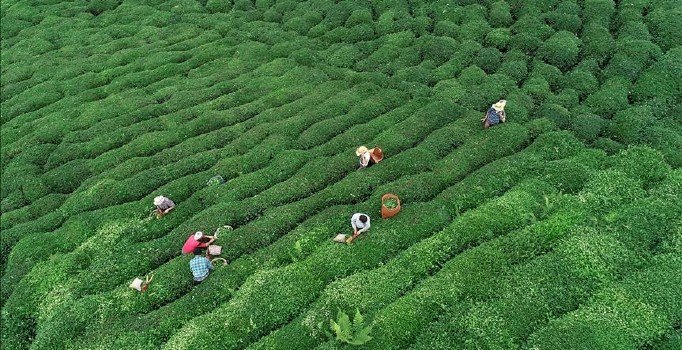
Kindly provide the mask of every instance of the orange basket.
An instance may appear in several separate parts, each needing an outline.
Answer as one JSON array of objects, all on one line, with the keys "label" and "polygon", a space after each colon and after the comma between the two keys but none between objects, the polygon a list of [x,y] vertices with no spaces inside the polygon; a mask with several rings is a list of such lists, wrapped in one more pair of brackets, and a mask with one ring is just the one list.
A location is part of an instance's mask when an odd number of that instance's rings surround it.
[{"label": "orange basket", "polygon": [[[383,219],[389,218],[394,216],[397,215],[401,208],[400,201],[399,197],[398,196],[394,194],[388,193],[389,194],[384,194],[381,198],[381,215]],[[385,202],[390,199],[395,199],[398,205],[394,208],[389,208],[385,206]]]},{"label": "orange basket", "polygon": [[377,163],[384,159],[382,158],[384,157],[382,149],[378,147],[376,147],[370,150],[371,151],[370,155],[374,162]]}]

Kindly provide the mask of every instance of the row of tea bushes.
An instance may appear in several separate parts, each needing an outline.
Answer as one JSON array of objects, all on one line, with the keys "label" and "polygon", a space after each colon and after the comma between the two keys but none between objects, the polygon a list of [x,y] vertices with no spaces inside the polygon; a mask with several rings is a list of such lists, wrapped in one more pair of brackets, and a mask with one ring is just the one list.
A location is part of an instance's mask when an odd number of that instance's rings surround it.
[{"label": "row of tea bushes", "polygon": [[[122,192],[120,191],[115,191],[118,193],[128,193],[129,183],[138,186],[144,184],[150,185],[155,180],[159,180],[158,176],[153,176],[154,172],[150,173],[148,170],[149,175],[143,173],[138,177],[141,179],[130,182],[128,178],[122,182],[115,182],[111,180],[100,181],[94,184],[95,186],[90,188],[88,191],[82,192],[69,200],[68,202],[73,204],[74,210],[81,211],[89,204],[91,208],[96,208],[102,206],[98,196],[95,196],[95,188],[99,191],[109,187],[116,186],[126,190]],[[12,238],[12,241],[16,241],[24,236],[19,232],[14,232],[6,231],[2,233],[7,239]],[[168,192],[175,200],[184,198],[177,191],[172,189]],[[181,162],[194,166],[191,158],[189,159],[181,160]],[[191,184],[191,181],[198,181],[193,179],[190,181],[186,181],[190,179],[182,179],[171,182],[172,183],[178,181]],[[261,144],[259,151],[262,151],[269,148],[265,144]],[[271,149],[275,150],[281,148],[276,142]],[[161,173],[166,173],[168,172],[162,169],[172,169],[173,168],[161,167]],[[260,138],[251,143],[256,145],[261,140]],[[110,197],[111,200],[119,201],[121,200],[114,197]],[[211,175],[204,175],[205,179],[199,181],[204,181]],[[145,193],[143,192],[134,191],[135,195],[139,195],[136,193]],[[250,158],[255,159],[252,155],[247,154]],[[153,185],[151,189],[158,187],[158,185]],[[21,230],[24,232],[32,233],[26,230]],[[168,174],[171,175],[168,179],[172,179],[172,174]],[[179,169],[174,169],[172,171],[176,171]],[[243,159],[244,158],[239,158],[236,160]]]},{"label": "row of tea bushes", "polygon": [[[116,255],[109,258],[111,260],[107,260],[109,265],[116,266],[122,264],[120,263],[124,263],[124,260],[130,260],[124,256],[129,255],[123,252],[122,252],[122,254]],[[400,161],[400,155],[398,155],[393,159],[397,159],[394,161]],[[309,211],[301,210],[297,210],[295,211],[303,213],[307,212],[311,212],[308,210]],[[314,181],[311,183],[324,183],[324,181]],[[165,248],[162,248],[157,244],[156,251],[157,249],[161,248],[161,250],[165,250]],[[277,231],[281,231],[281,229],[278,229],[272,233],[276,233]],[[239,236],[239,230],[234,233]],[[282,212],[286,215],[290,215],[286,212],[280,211]],[[282,221],[276,220],[278,221],[273,221],[273,223],[280,222]],[[158,260],[159,258],[164,259],[161,257],[157,257],[154,259]],[[231,236],[227,238],[233,238],[233,235],[231,235]],[[246,238],[249,236],[254,236],[252,235],[246,235],[248,236],[243,238]],[[138,258],[138,264],[140,264],[141,263]],[[111,277],[111,273],[108,273],[109,277]],[[259,222],[260,226],[264,224]],[[249,249],[253,249],[253,247],[248,247]],[[248,244],[243,248],[247,248]],[[165,254],[161,254],[161,256],[165,256]],[[423,155],[420,157],[418,158],[423,158]],[[153,248],[146,248],[149,249],[155,249]],[[116,280],[117,280],[121,278],[116,278]],[[270,231],[274,231],[272,230],[267,230]],[[240,240],[235,240],[238,241],[242,241]],[[233,245],[229,245],[230,247]],[[415,168],[418,169],[419,167]],[[167,241],[166,239],[163,240]],[[123,277],[122,274],[121,277]]]},{"label": "row of tea bushes", "polygon": [[[493,280],[501,274],[508,270],[510,265],[530,259],[548,248],[543,248],[566,234],[574,224],[581,220],[578,212],[570,213],[563,212],[552,216],[545,220],[534,223],[522,229],[473,247],[455,256],[445,264],[437,274],[416,286],[416,291],[407,293],[409,300],[393,313],[377,310],[386,306],[385,302],[380,302],[371,297],[363,305],[363,315],[370,317],[375,316],[374,330],[371,335],[376,339],[366,346],[393,348],[400,348],[405,345],[398,345],[398,338],[415,337],[415,332],[430,321],[437,313],[441,312],[444,298],[456,298],[463,293],[481,293],[486,281]],[[327,309],[319,300],[312,311],[295,319],[290,324],[263,338],[250,348],[257,349],[278,348],[300,344],[306,347],[312,347],[323,339],[319,325],[308,318],[320,312],[319,308]],[[361,304],[350,300],[336,300],[334,304],[342,304],[346,307],[357,307]],[[533,247],[528,251],[521,254],[512,248],[521,247]],[[539,232],[551,232],[551,234],[538,235]]]},{"label": "row of tea bushes", "polygon": [[[393,161],[398,162],[395,164],[399,164],[401,163],[400,160],[401,154],[394,157]],[[247,235],[247,237],[243,237],[243,239],[248,240],[248,236],[252,236],[252,233],[251,235]],[[424,158],[424,155],[422,155],[418,158]],[[241,239],[236,240],[240,242],[243,240]],[[401,162],[403,163],[406,161],[404,160]],[[389,160],[390,159],[385,160],[388,162]],[[384,165],[387,166],[391,166],[389,165]],[[420,167],[416,167],[417,169]],[[330,204],[332,204],[331,202]]]},{"label": "row of tea bushes", "polygon": [[[639,238],[643,229],[629,226],[631,215],[617,216],[643,204],[636,202],[630,205],[612,208],[612,212],[605,216],[607,226],[599,231],[591,229],[565,241],[552,253],[534,260],[511,275],[509,279],[497,293],[500,299],[494,298],[490,301],[450,308],[448,316],[437,322],[424,331],[424,335],[417,343],[417,348],[443,348],[463,346],[468,343],[484,344],[488,346],[517,347],[537,326],[552,317],[574,309],[587,295],[642,266],[655,248],[653,238],[648,242],[632,238]],[[649,230],[664,232],[672,230],[670,222],[680,215],[680,210],[671,204],[659,204],[656,212],[663,213],[647,222]],[[617,227],[617,235],[610,232],[610,226]],[[658,200],[648,199],[648,207]],[[430,334],[442,334],[434,339]],[[589,201],[585,205],[591,207]]]},{"label": "row of tea bushes", "polygon": [[475,204],[474,203],[474,205],[475,205]]},{"label": "row of tea bushes", "polygon": [[[182,308],[182,305],[185,303],[181,303],[178,305],[173,305],[173,308],[172,308],[168,310],[173,310],[179,307],[180,308]],[[250,261],[248,265],[251,265],[252,267],[253,263],[251,262]],[[265,248],[263,249],[268,251],[271,249],[267,248]],[[287,237],[284,237],[285,241]],[[231,287],[234,288],[235,288],[235,286]],[[329,237],[329,232],[328,235]],[[288,252],[287,255],[289,254]],[[435,192],[434,194],[436,194]],[[475,205],[474,203],[473,205]],[[334,233],[333,231],[332,233]],[[287,236],[289,236],[288,234]],[[276,242],[275,244],[277,244]],[[311,242],[310,244],[312,244]],[[248,259],[247,261],[249,261]]]},{"label": "row of tea bushes", "polygon": [[654,257],[651,263],[641,270],[599,291],[586,303],[576,310],[550,322],[529,336],[528,345],[541,349],[562,347],[567,349],[587,347],[636,348],[651,346],[660,335],[670,330],[682,320],[682,293],[679,287],[682,281],[679,271],[682,267],[682,256],[677,252]]},{"label": "row of tea bushes", "polygon": [[[455,254],[480,243],[528,224],[540,208],[536,198],[521,190],[512,190],[501,197],[496,198],[458,217],[441,231],[413,245],[377,269],[359,272],[328,285],[308,312],[298,317],[291,323],[258,343],[255,347],[284,347],[295,344],[310,348],[320,334],[319,323],[324,327],[338,308],[345,310],[360,308],[364,314],[386,304],[404,293],[421,280],[436,271]],[[489,216],[497,216],[501,220],[490,221]]]}]

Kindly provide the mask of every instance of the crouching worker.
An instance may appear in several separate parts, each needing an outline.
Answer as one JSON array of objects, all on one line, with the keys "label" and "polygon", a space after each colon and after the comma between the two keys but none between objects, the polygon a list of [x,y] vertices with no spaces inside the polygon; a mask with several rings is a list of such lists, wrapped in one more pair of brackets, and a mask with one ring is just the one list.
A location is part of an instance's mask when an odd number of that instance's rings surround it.
[{"label": "crouching worker", "polygon": [[497,124],[506,122],[506,114],[504,110],[506,104],[506,100],[500,100],[489,108],[482,120],[480,120],[484,122],[484,128],[486,129]]},{"label": "crouching worker", "polygon": [[370,149],[364,146],[361,146],[356,149],[356,154],[359,158],[359,167],[360,169],[369,167],[379,162],[383,159],[383,151],[377,147]]},{"label": "crouching worker", "polygon": [[162,217],[169,212],[174,209],[175,205],[173,201],[168,198],[164,196],[158,196],[154,198],[154,204],[156,207],[156,214],[157,218],[161,218]]},{"label": "crouching worker", "polygon": [[201,248],[195,248],[193,251],[195,257],[191,259],[189,264],[193,277],[193,281],[196,286],[198,284],[208,277],[210,271],[214,268],[210,260],[206,257],[201,255],[203,252]]},{"label": "crouching worker", "polygon": [[216,240],[214,236],[208,236],[204,235],[202,231],[197,231],[197,232],[189,236],[183,246],[182,250],[183,254],[188,254],[192,253],[195,249],[200,248],[202,249],[207,247]]},{"label": "crouching worker", "polygon": [[368,215],[360,213],[354,213],[351,218],[351,225],[353,229],[353,235],[346,240],[346,243],[350,243],[359,235],[369,230],[370,226],[370,219]]}]

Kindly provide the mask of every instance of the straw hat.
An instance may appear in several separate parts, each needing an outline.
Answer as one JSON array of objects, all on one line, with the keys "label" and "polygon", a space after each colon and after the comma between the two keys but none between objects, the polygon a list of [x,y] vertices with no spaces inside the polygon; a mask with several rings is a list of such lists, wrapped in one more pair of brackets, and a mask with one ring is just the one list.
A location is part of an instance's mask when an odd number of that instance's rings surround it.
[{"label": "straw hat", "polygon": [[194,239],[197,240],[201,239],[203,236],[203,232],[199,231],[197,231],[194,235]]},{"label": "straw hat", "polygon": [[368,148],[364,146],[361,146],[356,149],[356,156],[361,156],[359,155],[363,154],[368,151]]},{"label": "straw hat", "polygon": [[492,109],[493,108],[498,111],[503,111],[506,104],[507,101],[505,100],[499,100],[498,102],[492,105]]},{"label": "straw hat", "polygon": [[165,196],[158,196],[154,198],[154,205],[156,205],[157,206],[162,204],[165,198],[163,197]]}]

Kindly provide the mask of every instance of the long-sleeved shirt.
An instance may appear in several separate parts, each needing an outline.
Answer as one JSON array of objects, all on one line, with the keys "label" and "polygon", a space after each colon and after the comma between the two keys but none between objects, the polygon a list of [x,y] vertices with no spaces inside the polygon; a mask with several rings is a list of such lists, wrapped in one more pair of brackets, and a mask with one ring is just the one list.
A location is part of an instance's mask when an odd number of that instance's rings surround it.
[{"label": "long-sleeved shirt", "polygon": [[213,265],[208,258],[201,256],[195,256],[192,260],[191,258],[189,265],[195,281],[202,281],[209,275],[209,271],[213,269]]},{"label": "long-sleeved shirt", "polygon": [[197,248],[206,248],[208,247],[208,243],[206,243],[200,242],[195,239],[193,234],[188,237],[182,248],[182,253],[186,254],[190,254]]},{"label": "long-sleeved shirt", "polygon": [[[356,213],[352,215],[351,220],[351,224],[354,229],[360,231],[358,232],[363,232],[367,231],[370,227],[370,218],[368,215],[360,213]],[[361,215],[365,215],[367,217],[367,221],[364,223],[359,220],[359,219]]]}]

